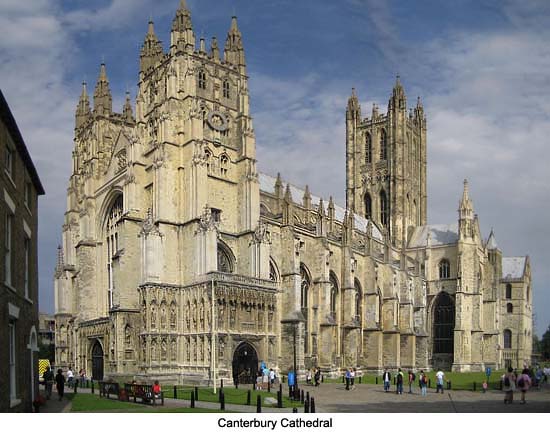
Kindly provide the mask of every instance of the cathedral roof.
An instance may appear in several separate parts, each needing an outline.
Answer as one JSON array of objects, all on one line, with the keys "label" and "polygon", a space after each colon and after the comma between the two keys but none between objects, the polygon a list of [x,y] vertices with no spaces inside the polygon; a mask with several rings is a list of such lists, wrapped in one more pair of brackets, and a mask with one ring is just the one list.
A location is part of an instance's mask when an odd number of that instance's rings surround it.
[{"label": "cathedral roof", "polygon": [[453,224],[445,225],[440,224],[434,225],[427,225],[415,227],[408,246],[412,248],[419,247],[425,247],[427,242],[428,232],[430,235],[430,244],[433,246],[451,244],[458,242],[458,223]]},{"label": "cathedral roof", "polygon": [[523,256],[519,257],[502,257],[502,275],[503,279],[518,279],[523,277],[525,271],[526,261],[527,257]]},{"label": "cathedral roof", "polygon": [[[276,178],[263,173],[259,173],[260,189],[265,192],[273,194],[275,186]],[[305,190],[297,187],[287,182],[294,202],[301,202],[301,198],[304,196]],[[357,230],[364,232],[366,232],[368,220],[360,215],[354,214],[354,225]],[[345,208],[335,204],[334,207],[334,212],[336,220],[343,223],[346,213]],[[379,228],[373,223],[373,227],[372,234],[375,239],[383,241],[383,235]],[[319,205],[320,197],[311,194],[311,198],[312,208],[316,210]],[[325,198],[323,202],[329,202]]]}]

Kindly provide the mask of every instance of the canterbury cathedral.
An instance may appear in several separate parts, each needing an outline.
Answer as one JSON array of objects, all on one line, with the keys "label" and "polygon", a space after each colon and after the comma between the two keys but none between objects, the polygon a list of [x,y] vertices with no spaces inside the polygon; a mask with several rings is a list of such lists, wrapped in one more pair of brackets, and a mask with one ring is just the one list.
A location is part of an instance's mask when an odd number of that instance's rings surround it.
[{"label": "canterbury cathedral", "polygon": [[272,176],[258,172],[243,38],[234,16],[222,48],[216,38],[196,40],[190,12],[182,0],[173,19],[169,46],[162,46],[150,21],[141,50],[138,86],[135,104],[128,95],[120,113],[113,110],[107,67],[102,63],[91,99],[85,83],[76,109],[72,170],[67,189],[67,205],[55,272],[56,364],[85,371],[95,379],[158,379],[164,382],[249,381],[262,361],[282,374],[294,367],[294,354],[299,375],[314,366],[331,376],[350,366],[368,374],[394,368],[474,371],[507,366],[520,367],[530,362],[532,330],[532,290],[529,257],[504,257],[493,232],[483,237],[466,180],[457,201],[457,219],[448,224],[427,225],[427,119],[420,99],[410,108],[399,77],[392,88],[385,114],[375,107],[365,116],[354,90],[341,116],[346,125],[346,206],[307,187],[298,188],[282,175]]}]

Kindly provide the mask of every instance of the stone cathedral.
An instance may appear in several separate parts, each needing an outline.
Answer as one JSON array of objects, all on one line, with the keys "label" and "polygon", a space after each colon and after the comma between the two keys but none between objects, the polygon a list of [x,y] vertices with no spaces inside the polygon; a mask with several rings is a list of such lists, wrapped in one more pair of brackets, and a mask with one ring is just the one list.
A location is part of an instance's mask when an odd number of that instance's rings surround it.
[{"label": "stone cathedral", "polygon": [[354,91],[346,108],[346,207],[294,186],[279,175],[275,178],[257,171],[255,135],[249,105],[248,79],[242,36],[234,17],[222,50],[214,37],[208,49],[203,38],[197,43],[189,10],[182,0],[173,20],[169,47],[163,48],[150,21],[140,55],[140,71],[135,107],[128,96],[120,114],[113,111],[106,66],[102,63],[91,105],[85,83],[77,107],[72,169],[67,192],[67,206],[55,274],[56,364],[85,370],[96,379],[159,379],[165,382],[211,382],[218,379],[249,381],[262,361],[282,374],[292,368],[295,354],[299,373],[317,365],[327,374],[337,374],[348,366],[370,373],[387,368],[428,369],[438,367],[460,371],[478,371],[486,367],[521,366],[530,362],[532,322],[531,270],[528,257],[503,257],[493,232],[484,240],[465,180],[456,222],[446,225],[427,225],[427,122],[420,100],[409,111],[404,89],[397,79],[384,114],[375,107],[365,118]]}]

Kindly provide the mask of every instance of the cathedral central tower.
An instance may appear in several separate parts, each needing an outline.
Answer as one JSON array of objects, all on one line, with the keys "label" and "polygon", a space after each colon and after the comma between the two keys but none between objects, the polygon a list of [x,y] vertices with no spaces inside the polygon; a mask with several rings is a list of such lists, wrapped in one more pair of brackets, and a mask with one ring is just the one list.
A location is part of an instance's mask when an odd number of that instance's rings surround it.
[{"label": "cathedral central tower", "polygon": [[420,98],[415,107],[408,112],[405,93],[398,77],[388,104],[388,110],[386,114],[379,113],[378,107],[373,105],[371,117],[362,118],[360,105],[354,89],[348,101],[346,113],[346,205],[348,209],[373,221],[386,230],[394,246],[401,247],[406,243],[410,230],[416,226],[425,225],[427,220],[426,157],[426,120]]}]

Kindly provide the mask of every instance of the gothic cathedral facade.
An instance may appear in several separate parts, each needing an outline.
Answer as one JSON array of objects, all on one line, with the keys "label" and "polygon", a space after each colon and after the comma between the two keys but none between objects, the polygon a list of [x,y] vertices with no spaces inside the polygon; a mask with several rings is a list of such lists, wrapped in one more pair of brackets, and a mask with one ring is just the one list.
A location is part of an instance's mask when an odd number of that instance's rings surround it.
[{"label": "gothic cathedral facade", "polygon": [[166,382],[209,381],[223,378],[250,381],[261,361],[283,373],[293,367],[295,353],[298,371],[315,366],[335,375],[347,366],[374,372],[385,368],[429,369],[437,366],[464,371],[529,363],[531,352],[532,308],[529,257],[503,257],[493,234],[484,242],[465,181],[457,223],[449,225],[427,225],[426,152],[427,121],[420,100],[409,113],[403,87],[397,80],[385,115],[373,108],[371,117],[363,118],[356,94],[350,96],[346,112],[346,208],[282,180],[257,172],[255,136],[249,105],[248,81],[242,36],[233,17],[222,54],[214,37],[207,51],[204,39],[196,42],[189,10],[182,0],[173,21],[169,48],[165,52],[150,21],[141,52],[138,92],[134,109],[128,96],[121,113],[114,113],[106,68],[102,63],[91,106],[85,83],[77,108],[72,171],[67,192],[67,207],[55,274],[56,364],[85,370],[96,379],[113,378],[159,379]]}]

